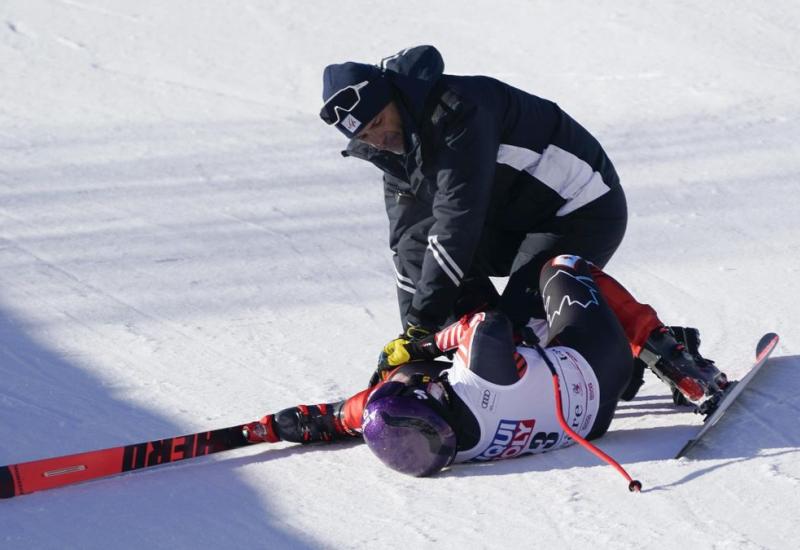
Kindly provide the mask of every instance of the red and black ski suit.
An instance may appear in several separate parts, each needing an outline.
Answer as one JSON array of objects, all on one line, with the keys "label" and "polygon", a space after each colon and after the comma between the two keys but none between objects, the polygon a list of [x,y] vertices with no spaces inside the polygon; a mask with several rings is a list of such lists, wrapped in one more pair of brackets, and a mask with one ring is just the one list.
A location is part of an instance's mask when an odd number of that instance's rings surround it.
[{"label": "red and black ski suit", "polygon": [[[633,356],[637,355],[651,331],[662,324],[652,307],[638,302],[612,278],[594,266],[574,256],[560,256],[551,260],[542,271],[539,285],[545,304],[550,336],[547,347],[562,346],[577,351],[588,364],[597,378],[601,396],[597,415],[588,434],[589,438],[599,437],[608,429],[620,396],[628,385],[633,368]],[[511,385],[520,379],[528,365],[517,349],[511,323],[502,313],[494,311],[465,318],[436,334],[437,345],[442,352],[455,350],[463,366],[492,384]],[[263,421],[270,429],[270,440],[308,442],[360,434],[363,412],[369,397],[376,387],[363,390],[341,402],[297,407],[266,417]],[[450,392],[460,450],[470,448],[480,437],[475,416],[481,414]],[[389,375],[388,379],[403,381],[418,373],[435,376],[452,365],[446,363],[421,362],[404,364]],[[293,427],[290,421],[310,413],[330,417],[330,433],[320,438],[306,428],[292,435]],[[280,415],[292,411],[285,419]]]}]

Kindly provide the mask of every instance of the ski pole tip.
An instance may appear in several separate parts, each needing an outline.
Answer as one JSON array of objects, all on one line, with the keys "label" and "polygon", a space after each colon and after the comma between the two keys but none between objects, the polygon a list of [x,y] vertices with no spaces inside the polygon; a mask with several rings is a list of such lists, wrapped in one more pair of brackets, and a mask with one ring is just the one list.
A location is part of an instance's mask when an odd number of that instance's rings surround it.
[{"label": "ski pole tip", "polygon": [[635,492],[637,493],[641,491],[642,487],[642,485],[640,481],[636,480],[632,480],[629,484],[628,488],[630,492]]}]

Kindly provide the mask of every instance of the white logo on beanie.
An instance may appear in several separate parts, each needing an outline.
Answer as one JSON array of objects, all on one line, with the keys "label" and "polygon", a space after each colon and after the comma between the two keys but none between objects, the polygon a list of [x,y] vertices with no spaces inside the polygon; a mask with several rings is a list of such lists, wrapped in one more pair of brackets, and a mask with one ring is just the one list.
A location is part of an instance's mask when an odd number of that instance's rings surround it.
[{"label": "white logo on beanie", "polygon": [[361,126],[361,122],[350,114],[348,114],[341,122],[342,126],[350,132],[355,133],[357,129]]}]

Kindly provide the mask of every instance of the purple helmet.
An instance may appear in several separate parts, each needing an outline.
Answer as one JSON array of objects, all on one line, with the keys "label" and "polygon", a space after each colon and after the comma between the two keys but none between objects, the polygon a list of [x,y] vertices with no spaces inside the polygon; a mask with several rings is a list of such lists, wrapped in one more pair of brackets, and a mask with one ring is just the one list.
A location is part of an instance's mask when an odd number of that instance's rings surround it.
[{"label": "purple helmet", "polygon": [[456,436],[454,430],[446,420],[447,412],[441,402],[427,391],[437,383],[415,386],[393,381],[384,384],[371,395],[365,408],[362,427],[364,438],[369,448],[384,464],[393,469],[412,476],[427,476],[437,472],[451,463],[456,453]]}]

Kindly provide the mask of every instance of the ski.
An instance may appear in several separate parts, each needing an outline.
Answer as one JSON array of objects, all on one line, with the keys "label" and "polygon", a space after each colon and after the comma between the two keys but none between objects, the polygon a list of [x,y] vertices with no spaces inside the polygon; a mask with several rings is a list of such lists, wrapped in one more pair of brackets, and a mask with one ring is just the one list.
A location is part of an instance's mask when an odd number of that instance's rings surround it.
[{"label": "ski", "polygon": [[704,420],[704,424],[697,434],[682,447],[674,458],[679,458],[683,456],[714,427],[732,404],[761,370],[766,363],[779,341],[779,336],[774,333],[766,333],[760,340],[756,348],[756,359],[749,372],[740,381],[732,383],[721,395],[718,401]]},{"label": "ski", "polygon": [[0,466],[0,498],[7,498],[118,474],[129,472],[234,449],[254,444],[246,438],[245,431],[251,424],[244,424],[226,428],[145,442],[4,466]]}]

